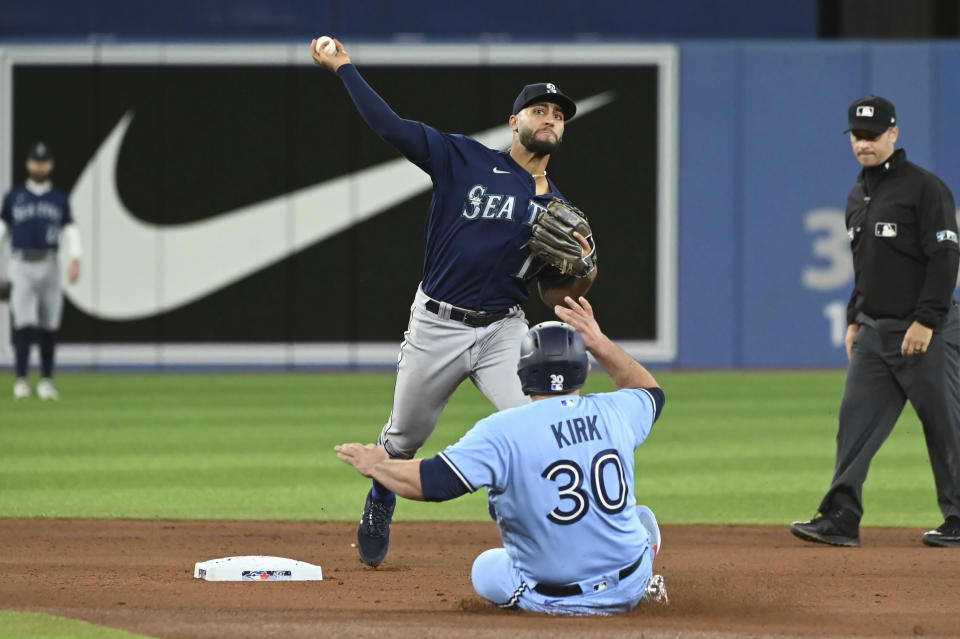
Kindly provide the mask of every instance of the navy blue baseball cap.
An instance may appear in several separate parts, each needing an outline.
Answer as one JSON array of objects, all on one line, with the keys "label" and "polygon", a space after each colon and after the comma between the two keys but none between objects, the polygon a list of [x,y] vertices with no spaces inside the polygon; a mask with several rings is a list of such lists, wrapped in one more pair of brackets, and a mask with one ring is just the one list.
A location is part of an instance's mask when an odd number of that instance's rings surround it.
[{"label": "navy blue baseball cap", "polygon": [[28,147],[27,158],[33,160],[41,161],[52,160],[53,158],[53,152],[49,145],[41,141],[38,141],[33,143]]},{"label": "navy blue baseball cap", "polygon": [[847,133],[854,130],[863,130],[879,134],[884,132],[889,128],[896,125],[897,119],[894,105],[888,100],[880,96],[870,95],[853,102],[848,109],[848,127],[843,133]]},{"label": "navy blue baseball cap", "polygon": [[565,121],[572,119],[576,112],[576,103],[561,91],[552,83],[536,83],[525,86],[514,102],[512,114],[515,115],[528,106],[536,102],[552,102],[559,105],[563,111]]}]

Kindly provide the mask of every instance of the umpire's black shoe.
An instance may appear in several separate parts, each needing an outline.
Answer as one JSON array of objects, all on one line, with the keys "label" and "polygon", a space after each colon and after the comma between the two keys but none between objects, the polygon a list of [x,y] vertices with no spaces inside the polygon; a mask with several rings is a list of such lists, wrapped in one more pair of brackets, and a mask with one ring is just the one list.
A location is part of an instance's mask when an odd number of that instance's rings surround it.
[{"label": "umpire's black shoe", "polygon": [[357,546],[361,560],[369,566],[376,567],[382,563],[388,553],[390,526],[396,503],[395,497],[391,502],[385,502],[374,498],[371,490],[367,496],[363,514],[357,535]]},{"label": "umpire's black shoe", "polygon": [[960,547],[960,518],[956,517],[949,517],[939,528],[927,532],[922,535],[922,539],[923,543],[929,546],[942,547]]},{"label": "umpire's black shoe", "polygon": [[861,545],[859,534],[859,522],[854,514],[840,510],[834,510],[807,521],[793,522],[790,527],[791,533],[802,540],[838,546],[851,547],[857,547]]}]

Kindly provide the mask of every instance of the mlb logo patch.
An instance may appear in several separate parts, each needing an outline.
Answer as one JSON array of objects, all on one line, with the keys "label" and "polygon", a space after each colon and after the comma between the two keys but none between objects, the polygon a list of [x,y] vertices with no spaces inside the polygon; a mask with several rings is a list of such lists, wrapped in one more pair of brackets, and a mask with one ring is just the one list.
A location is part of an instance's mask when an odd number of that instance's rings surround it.
[{"label": "mlb logo patch", "polygon": [[951,230],[943,230],[936,233],[936,238],[938,242],[949,241],[956,243],[958,243],[958,237],[957,233]]},{"label": "mlb logo patch", "polygon": [[873,117],[875,112],[874,107],[872,106],[858,106],[856,109],[856,117]]},{"label": "mlb logo patch", "polygon": [[564,390],[564,376],[561,374],[550,374],[550,387],[552,391],[560,391]]},{"label": "mlb logo patch", "polygon": [[896,223],[882,222],[877,222],[875,229],[875,235],[878,237],[898,237],[898,228]]},{"label": "mlb logo patch", "polygon": [[598,592],[606,590],[608,587],[607,581],[605,580],[600,582],[593,585],[593,591]]}]

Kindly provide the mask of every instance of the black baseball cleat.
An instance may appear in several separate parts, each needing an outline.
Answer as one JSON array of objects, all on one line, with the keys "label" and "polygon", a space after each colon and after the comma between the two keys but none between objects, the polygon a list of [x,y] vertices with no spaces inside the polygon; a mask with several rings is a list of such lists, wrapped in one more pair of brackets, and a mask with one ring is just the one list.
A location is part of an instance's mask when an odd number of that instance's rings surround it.
[{"label": "black baseball cleat", "polygon": [[832,511],[808,521],[801,521],[793,522],[790,526],[791,533],[802,540],[844,547],[857,547],[861,546],[858,522],[851,521],[853,515],[840,511]]},{"label": "black baseball cleat", "polygon": [[390,503],[374,499],[371,490],[367,495],[363,514],[357,534],[357,547],[361,560],[369,566],[376,567],[382,563],[388,553],[390,526],[396,503],[395,497]]},{"label": "black baseball cleat", "polygon": [[949,517],[941,526],[934,530],[928,531],[922,535],[922,539],[923,543],[929,546],[940,547],[960,547],[960,518],[956,517]]}]

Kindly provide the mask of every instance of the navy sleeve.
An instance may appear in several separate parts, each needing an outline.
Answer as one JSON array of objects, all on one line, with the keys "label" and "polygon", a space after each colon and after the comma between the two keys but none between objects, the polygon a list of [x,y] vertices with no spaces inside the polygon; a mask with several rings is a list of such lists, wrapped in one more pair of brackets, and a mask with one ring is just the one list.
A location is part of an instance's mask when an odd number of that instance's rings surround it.
[{"label": "navy sleeve", "polygon": [[644,389],[650,393],[654,400],[655,404],[655,411],[654,422],[658,419],[665,403],[665,395],[662,389],[658,387]]},{"label": "navy sleeve", "polygon": [[460,479],[449,465],[438,456],[422,460],[420,466],[420,475],[422,491],[425,501],[433,501],[437,502],[450,500],[470,492],[464,482]]},{"label": "navy sleeve", "polygon": [[387,104],[366,82],[353,64],[345,64],[340,67],[337,72],[359,112],[371,129],[392,145],[406,158],[419,165],[425,165],[429,157],[429,147],[425,131],[421,123],[400,118]]}]

